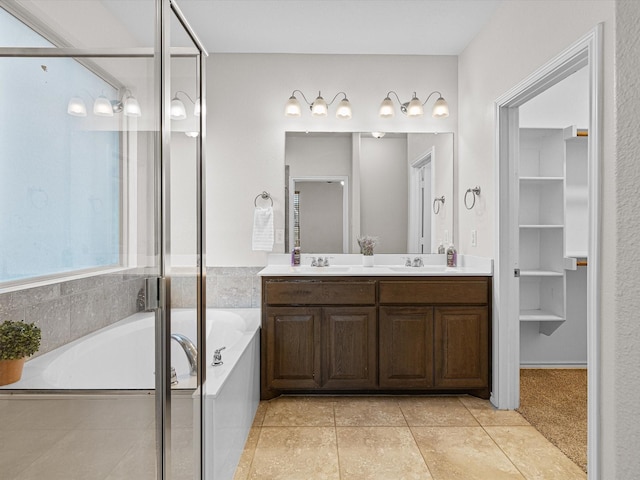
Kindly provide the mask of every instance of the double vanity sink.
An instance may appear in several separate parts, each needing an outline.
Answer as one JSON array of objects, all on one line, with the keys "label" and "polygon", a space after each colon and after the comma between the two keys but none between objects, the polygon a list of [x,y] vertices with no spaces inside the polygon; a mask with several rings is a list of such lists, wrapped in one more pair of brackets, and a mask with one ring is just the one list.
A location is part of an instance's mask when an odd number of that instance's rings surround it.
[{"label": "double vanity sink", "polygon": [[490,395],[492,261],[488,259],[462,256],[458,267],[446,268],[444,255],[424,255],[424,266],[414,267],[404,266],[401,255],[376,256],[374,267],[363,266],[360,255],[335,255],[330,266],[310,267],[311,259],[303,257],[303,266],[291,267],[286,255],[272,255],[268,266],[260,272],[262,293],[261,370],[261,399],[269,399],[284,393],[324,394],[329,393],[383,393],[387,394],[464,392],[486,398]]},{"label": "double vanity sink", "polygon": [[363,266],[360,255],[340,255],[338,259],[332,257],[332,264],[328,266],[310,266],[311,260],[303,256],[302,265],[293,267],[288,264],[288,255],[273,255],[274,260],[257,275],[264,276],[340,276],[348,275],[359,276],[492,276],[492,260],[478,257],[461,256],[459,265],[455,267],[447,267],[445,255],[427,255],[419,257],[427,261],[421,266],[405,266],[401,256],[395,255],[375,256],[377,262],[371,267]]}]

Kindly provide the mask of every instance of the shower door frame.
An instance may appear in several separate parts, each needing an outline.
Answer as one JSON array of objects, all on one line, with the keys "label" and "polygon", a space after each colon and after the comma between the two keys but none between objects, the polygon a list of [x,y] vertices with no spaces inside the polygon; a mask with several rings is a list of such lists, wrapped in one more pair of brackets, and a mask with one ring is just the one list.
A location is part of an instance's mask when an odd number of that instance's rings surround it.
[{"label": "shower door frame", "polygon": [[[156,251],[159,255],[159,275],[157,279],[158,293],[156,315],[155,363],[157,372],[155,394],[157,478],[163,480],[170,479],[171,437],[170,329],[171,291],[170,206],[168,197],[171,129],[170,106],[171,102],[170,89],[171,57],[194,57],[198,63],[198,91],[202,106],[206,105],[206,88],[205,77],[207,52],[174,0],[156,0],[155,47],[125,48],[23,47],[0,47],[0,58],[72,58],[79,59],[102,58],[154,58],[154,73],[155,97],[160,105],[159,129],[156,133],[155,147],[156,165],[154,182],[156,189]],[[203,388],[206,372],[203,361],[206,356],[206,311],[205,210],[205,198],[206,186],[205,169],[206,109],[202,107],[199,119],[200,134],[197,141],[196,191],[197,265],[197,343],[198,347],[197,368],[197,389],[200,396],[198,417],[204,418],[204,393]],[[173,13],[196,47],[176,48],[170,46],[170,22]],[[204,428],[199,423],[199,463],[197,467],[201,479],[204,472]]]}]

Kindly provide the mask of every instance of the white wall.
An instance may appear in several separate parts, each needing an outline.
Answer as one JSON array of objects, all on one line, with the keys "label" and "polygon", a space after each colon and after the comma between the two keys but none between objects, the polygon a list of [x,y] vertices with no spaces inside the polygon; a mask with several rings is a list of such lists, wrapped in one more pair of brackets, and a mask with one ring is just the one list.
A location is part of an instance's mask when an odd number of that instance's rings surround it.
[{"label": "white wall", "polygon": [[[212,54],[207,61],[208,112],[207,123],[207,227],[207,265],[249,266],[266,264],[266,253],[251,251],[251,237],[253,198],[265,189],[273,196],[276,228],[284,228],[284,144],[286,131],[338,131],[457,132],[457,58],[449,56],[322,55],[306,55]],[[378,115],[379,105],[389,90],[396,90],[403,100],[416,91],[423,100],[432,91],[438,89],[449,103],[450,117],[443,119],[434,119],[428,114],[418,119],[411,119],[398,112],[393,119],[381,119]],[[340,90],[347,94],[353,108],[353,119],[346,121],[335,120],[335,104],[326,119],[312,118],[306,110],[300,118],[286,118],[283,114],[285,104],[294,89],[301,89],[312,101],[320,88],[328,101]],[[274,252],[283,251],[283,244],[275,244]]]},{"label": "white wall", "polygon": [[579,128],[587,128],[589,121],[589,85],[588,68],[584,67],[578,71],[521,106],[519,110],[520,128],[564,128],[574,124]]},{"label": "white wall", "polygon": [[365,136],[361,137],[360,164],[360,216],[361,222],[359,235],[365,235],[377,237],[379,241],[375,248],[375,253],[406,253],[407,245],[408,215],[407,146],[407,139],[404,135],[398,138],[386,136],[380,139]]},{"label": "white wall", "polygon": [[[627,260],[630,252],[639,252],[631,237],[622,242],[617,241],[616,218],[616,182],[630,185],[639,181],[638,163],[629,164],[624,177],[616,178],[614,68],[614,1],[530,1],[520,0],[504,2],[489,23],[459,57],[459,192],[478,182],[483,188],[480,206],[470,212],[459,208],[460,252],[494,256],[495,140],[494,101],[589,31],[600,22],[604,23],[602,175],[602,261],[601,270],[602,300],[600,315],[602,324],[599,342],[601,353],[601,416],[602,479],[633,478],[640,466],[631,437],[638,434],[638,420],[632,417],[631,400],[640,396],[640,381],[638,377],[638,337],[621,335],[637,315],[638,299],[628,302],[630,316],[614,325],[618,297],[616,291],[616,250],[624,251]],[[623,20],[625,45],[638,57],[637,26],[640,22],[639,3],[625,2],[625,9],[633,12],[632,18]],[[627,81],[629,96],[634,89],[631,85],[638,68],[637,57],[628,70]],[[639,219],[627,202],[629,220],[637,233]],[[478,248],[470,247],[470,232],[478,228]],[[613,374],[622,362],[636,367],[634,374],[626,366],[619,376]],[[626,285],[638,292],[640,280],[630,277]],[[635,110],[631,109],[626,120],[630,126],[638,122],[629,120],[639,111],[635,98]],[[637,156],[637,139],[631,133],[627,140],[634,145],[630,152]],[[622,308],[628,304],[626,297],[617,308]]]},{"label": "white wall", "polygon": [[[615,184],[617,195],[615,203],[607,202],[603,205],[603,215],[612,217],[612,221],[607,221],[604,231],[604,249],[616,252],[603,260],[615,263],[615,277],[608,277],[604,280],[616,279],[606,288],[607,306],[615,300],[615,308],[607,308],[603,315],[603,329],[611,343],[603,344],[603,352],[606,356],[602,372],[609,378],[605,386],[612,389],[605,403],[608,410],[603,422],[607,435],[611,430],[615,435],[610,454],[610,461],[616,465],[616,473],[602,478],[628,479],[637,477],[640,466],[640,458],[638,454],[638,440],[640,436],[640,423],[637,412],[640,392],[640,326],[638,320],[640,305],[638,266],[640,262],[640,243],[637,236],[640,231],[640,199],[637,194],[637,187],[640,182],[640,140],[637,129],[640,113],[640,97],[638,93],[638,73],[640,69],[640,3],[635,0],[618,0],[616,19],[616,98],[617,116],[616,120],[617,160],[606,168],[606,172],[615,169]],[[615,230],[608,230],[615,219]],[[615,371],[615,375],[606,375]]]}]

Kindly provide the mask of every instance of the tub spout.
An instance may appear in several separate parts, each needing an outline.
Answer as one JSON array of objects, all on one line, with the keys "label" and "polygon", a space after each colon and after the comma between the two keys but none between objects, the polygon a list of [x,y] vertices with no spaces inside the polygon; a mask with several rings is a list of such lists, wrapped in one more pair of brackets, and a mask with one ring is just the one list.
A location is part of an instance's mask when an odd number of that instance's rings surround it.
[{"label": "tub spout", "polygon": [[197,349],[193,342],[189,338],[184,335],[177,333],[175,333],[170,336],[174,340],[182,347],[186,355],[189,362],[190,368],[190,376],[197,376]]}]

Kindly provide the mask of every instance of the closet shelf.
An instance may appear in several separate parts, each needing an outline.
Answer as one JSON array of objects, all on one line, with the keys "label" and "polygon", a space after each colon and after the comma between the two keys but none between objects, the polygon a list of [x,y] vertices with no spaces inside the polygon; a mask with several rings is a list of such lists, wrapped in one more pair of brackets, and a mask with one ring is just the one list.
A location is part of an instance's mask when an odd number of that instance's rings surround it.
[{"label": "closet shelf", "polygon": [[565,321],[565,318],[563,317],[544,310],[521,310],[519,316],[520,321],[535,321],[542,322],[551,321],[556,322],[560,321],[561,322]]},{"label": "closet shelf", "polygon": [[564,177],[558,177],[538,176],[524,176],[519,178],[521,182],[532,183],[541,183],[562,182],[564,179]]},{"label": "closet shelf", "polygon": [[529,270],[521,270],[520,275],[522,277],[561,277],[565,274],[562,272],[554,271],[550,270],[534,269]]},{"label": "closet shelf", "polygon": [[561,225],[553,224],[522,224],[518,226],[522,229],[560,229],[564,228],[564,225],[560,224]]}]

